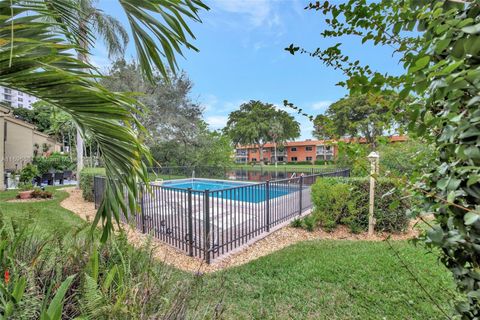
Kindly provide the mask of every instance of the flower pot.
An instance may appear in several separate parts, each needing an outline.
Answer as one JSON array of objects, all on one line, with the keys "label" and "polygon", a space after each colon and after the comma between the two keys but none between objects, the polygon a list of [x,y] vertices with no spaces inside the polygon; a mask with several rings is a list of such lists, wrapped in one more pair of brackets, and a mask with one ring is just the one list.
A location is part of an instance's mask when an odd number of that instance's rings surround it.
[{"label": "flower pot", "polygon": [[28,190],[30,191],[20,191],[19,194],[19,198],[22,199],[28,199],[32,198],[32,194],[33,190]]}]

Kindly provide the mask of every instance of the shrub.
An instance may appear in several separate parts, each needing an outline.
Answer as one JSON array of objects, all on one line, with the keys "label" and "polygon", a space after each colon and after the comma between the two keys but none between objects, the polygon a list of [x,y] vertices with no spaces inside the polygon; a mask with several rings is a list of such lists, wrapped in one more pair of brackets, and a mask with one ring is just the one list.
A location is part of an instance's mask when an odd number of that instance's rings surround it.
[{"label": "shrub", "polygon": [[[312,215],[316,220],[318,225],[328,230],[334,229],[339,223],[348,226],[352,232],[358,232],[367,230],[368,226],[369,184],[369,178],[323,178],[318,180],[312,187],[312,199],[314,206],[314,211]],[[384,178],[379,178],[376,183],[375,206],[376,230],[388,232],[400,232],[405,230],[408,225],[408,220],[407,211],[411,206],[411,200],[402,190],[401,186],[397,185],[396,180]]]},{"label": "shrub", "polygon": [[57,152],[56,152],[47,157],[34,157],[34,163],[38,168],[40,174],[47,173],[51,171],[58,171],[71,170],[75,168],[75,163],[71,161],[70,157],[66,155],[63,155]]},{"label": "shrub", "polygon": [[33,180],[39,173],[37,166],[36,166],[32,164],[28,164],[21,170],[20,175],[20,182],[27,183],[32,183]]},{"label": "shrub", "polygon": [[313,163],[310,161],[299,161],[295,162],[287,162],[287,165],[310,165]]},{"label": "shrub", "polygon": [[[394,179],[384,178],[380,178],[376,180],[375,197],[375,205],[376,231],[397,232],[405,231],[408,226],[409,219],[406,212],[411,208],[411,199],[408,194],[404,191],[402,186]],[[369,182],[369,178],[358,178],[356,179],[350,179],[349,183],[352,187],[352,193],[351,197],[355,201],[349,205],[356,207],[357,213],[354,223],[364,230],[368,228]]]},{"label": "shrub", "polygon": [[[202,275],[183,275],[181,279],[177,278],[173,272],[163,264],[155,261],[151,252],[151,245],[149,241],[140,248],[135,248],[129,245],[124,235],[113,236],[104,244],[100,244],[83,229],[73,230],[65,235],[40,235],[34,227],[24,222],[20,225],[2,217],[0,212],[0,240],[3,245],[0,268],[0,318],[5,319],[181,319],[194,317],[198,309],[190,308],[190,302],[197,292],[202,292]],[[201,309],[207,318],[214,318],[213,314],[221,314],[221,309],[208,306]]]},{"label": "shrub", "polygon": [[312,198],[315,208],[315,212],[314,216],[316,216],[318,222],[323,227],[328,230],[332,229],[345,218],[347,211],[348,198],[350,193],[349,186],[343,183],[332,183],[333,179],[328,178],[326,179],[319,179],[312,187]]},{"label": "shrub", "polygon": [[[420,168],[421,169],[430,163],[429,159],[435,155],[431,147],[421,142],[415,140],[411,140],[406,142],[392,143],[381,143],[376,150],[380,156],[380,172],[385,175],[390,176],[402,176],[406,174],[410,175]],[[351,144],[340,142],[338,145],[338,155],[336,165],[340,167],[350,167],[352,176],[365,177],[369,175],[370,165],[367,156],[370,151],[368,145],[360,144]]]},{"label": "shrub", "polygon": [[48,191],[44,191],[38,188],[35,188],[31,195],[33,197],[31,198],[49,199],[53,197],[53,193]]},{"label": "shrub", "polygon": [[87,168],[83,170],[82,170],[80,174],[80,189],[82,190],[82,194],[83,198],[87,201],[93,202],[94,200],[93,188],[94,184],[94,177],[97,176],[104,176],[106,171],[102,168]]},{"label": "shrub", "polygon": [[316,165],[331,165],[335,163],[333,160],[315,160],[314,163]]},{"label": "shrub", "polygon": [[18,187],[19,189],[19,191],[26,191],[33,190],[34,188],[32,183],[25,182],[21,182]]}]

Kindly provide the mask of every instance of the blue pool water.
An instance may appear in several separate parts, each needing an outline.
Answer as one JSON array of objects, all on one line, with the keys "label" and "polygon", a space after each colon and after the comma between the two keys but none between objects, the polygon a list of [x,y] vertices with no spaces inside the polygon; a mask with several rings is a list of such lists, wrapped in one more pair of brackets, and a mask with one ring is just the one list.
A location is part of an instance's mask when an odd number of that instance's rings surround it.
[{"label": "blue pool water", "polygon": [[[191,188],[195,191],[202,191],[209,190],[211,196],[226,199],[254,203],[258,203],[266,200],[267,197],[265,185],[259,185],[247,183],[240,183],[218,180],[198,180],[194,179],[189,181],[184,180],[174,181],[176,180],[164,182],[162,186],[165,188],[170,188],[185,189]],[[271,185],[269,189],[269,198],[272,199],[279,197],[298,190],[298,188],[285,186],[275,186]],[[240,188],[234,188],[236,187],[242,187]]]},{"label": "blue pool water", "polygon": [[192,190],[199,191],[211,190],[209,191],[219,190],[247,185],[249,184],[244,183],[238,183],[226,181],[216,180],[198,180],[194,179],[189,181],[183,180],[175,181],[175,180],[163,182],[163,186],[168,187],[184,189],[192,188]]}]

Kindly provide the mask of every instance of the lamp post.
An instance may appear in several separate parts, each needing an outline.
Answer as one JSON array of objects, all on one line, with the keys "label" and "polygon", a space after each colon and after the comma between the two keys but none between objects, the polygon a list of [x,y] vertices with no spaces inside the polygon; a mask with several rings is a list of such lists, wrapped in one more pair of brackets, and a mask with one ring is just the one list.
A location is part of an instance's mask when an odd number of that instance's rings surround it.
[{"label": "lamp post", "polygon": [[375,185],[375,181],[378,176],[379,172],[379,155],[375,152],[371,152],[367,157],[370,162],[370,185],[369,204],[368,235],[370,236],[374,234],[375,223],[374,212]]}]

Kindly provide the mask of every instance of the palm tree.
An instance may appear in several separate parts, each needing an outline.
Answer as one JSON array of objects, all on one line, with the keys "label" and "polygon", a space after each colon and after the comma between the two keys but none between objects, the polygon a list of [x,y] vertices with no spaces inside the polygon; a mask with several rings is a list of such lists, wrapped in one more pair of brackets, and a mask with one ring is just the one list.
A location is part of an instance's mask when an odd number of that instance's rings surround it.
[{"label": "palm tree", "polygon": [[283,128],[282,124],[278,121],[273,120],[270,126],[269,133],[274,145],[274,160],[275,168],[277,168],[277,162],[278,164],[277,157],[277,145],[278,139],[283,133]]},{"label": "palm tree", "polygon": [[[104,227],[102,241],[108,237],[115,221],[119,222],[120,215],[136,211],[139,181],[148,182],[146,165],[151,158],[147,148],[138,137],[138,131],[144,130],[134,117],[139,103],[128,94],[112,93],[98,83],[99,74],[93,66],[77,57],[74,52],[88,53],[82,43],[91,43],[94,33],[90,26],[85,27],[86,33],[80,30],[77,19],[78,7],[70,0],[11,0],[0,2],[0,85],[28,93],[68,113],[82,133],[89,132],[95,140],[101,153],[107,174],[105,197],[95,219],[95,224],[101,221]],[[194,38],[184,19],[199,21],[198,10],[209,9],[199,0],[118,0],[124,10],[131,27],[133,37],[142,69],[148,79],[153,79],[153,68],[165,74],[167,66],[176,66],[175,53],[181,53],[181,46],[197,50],[190,43],[188,37]]]},{"label": "palm tree", "polygon": [[[96,35],[99,36],[106,45],[109,57],[123,55],[126,46],[129,40],[127,32],[118,20],[99,9],[94,7],[92,0],[80,0],[78,3],[78,27],[80,31],[81,39],[87,38],[88,28],[92,28]],[[81,130],[77,130],[76,138],[77,164],[77,175],[80,173],[84,166],[83,162],[84,146],[84,139],[81,134]],[[82,50],[78,52],[78,59],[83,62],[88,62],[88,57],[87,55],[89,47],[88,41],[81,40],[80,43],[80,47]],[[80,179],[77,179],[77,187],[80,188]]]}]

